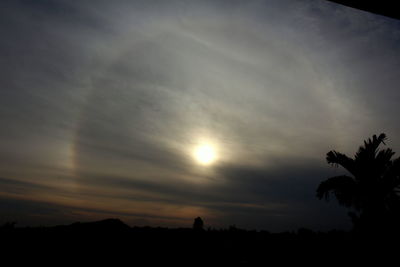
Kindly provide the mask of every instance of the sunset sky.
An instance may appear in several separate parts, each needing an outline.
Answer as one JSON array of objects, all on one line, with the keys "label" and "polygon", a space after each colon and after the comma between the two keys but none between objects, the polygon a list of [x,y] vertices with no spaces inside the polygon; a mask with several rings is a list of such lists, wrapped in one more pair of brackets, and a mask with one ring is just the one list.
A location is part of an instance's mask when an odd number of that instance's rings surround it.
[{"label": "sunset sky", "polygon": [[383,132],[389,135],[387,145],[400,153],[400,21],[343,6],[323,0],[185,1],[135,1],[1,0],[0,9],[0,222],[17,221],[19,226],[51,225],[118,217],[131,226],[191,227],[194,217],[201,216],[207,226],[218,228],[235,224],[240,228],[280,231],[306,227],[321,230],[336,228],[347,229],[351,226],[346,210],[333,201],[327,203],[316,198],[315,191],[321,181],[345,171],[326,164],[326,152],[334,149],[352,156],[364,139]]}]

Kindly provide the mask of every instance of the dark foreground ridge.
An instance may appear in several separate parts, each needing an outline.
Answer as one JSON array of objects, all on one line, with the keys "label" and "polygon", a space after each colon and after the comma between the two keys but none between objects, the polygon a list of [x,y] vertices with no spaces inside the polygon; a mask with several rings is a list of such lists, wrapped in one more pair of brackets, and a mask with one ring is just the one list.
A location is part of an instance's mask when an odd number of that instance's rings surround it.
[{"label": "dark foreground ridge", "polygon": [[227,264],[237,263],[244,264],[281,262],[280,263],[318,262],[323,261],[334,263],[368,260],[369,257],[378,257],[380,261],[389,260],[391,255],[396,258],[399,244],[390,242],[398,239],[394,236],[358,236],[351,232],[338,231],[322,232],[316,232],[306,229],[300,229],[295,232],[272,233],[265,231],[252,231],[244,230],[233,227],[218,230],[197,228],[180,228],[176,229],[144,227],[130,227],[117,219],[109,219],[101,221],[86,223],[76,223],[64,226],[25,228],[17,228],[10,224],[4,225],[0,231],[3,259],[11,257],[16,266],[19,261],[40,262],[52,262],[57,265],[62,262],[79,263],[84,261],[92,264],[110,262],[114,264],[118,263],[129,262],[132,267],[136,263],[155,263],[195,265],[203,265],[212,263]]}]

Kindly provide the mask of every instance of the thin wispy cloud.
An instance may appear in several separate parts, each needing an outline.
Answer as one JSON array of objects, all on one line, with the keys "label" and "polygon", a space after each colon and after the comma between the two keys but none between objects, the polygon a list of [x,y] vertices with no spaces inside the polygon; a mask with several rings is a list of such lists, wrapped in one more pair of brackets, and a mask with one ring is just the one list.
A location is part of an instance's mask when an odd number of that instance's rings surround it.
[{"label": "thin wispy cloud", "polygon": [[[390,139],[390,146],[399,151],[398,94],[400,55],[398,51],[400,27],[399,21],[337,5],[328,1],[160,1],[77,1],[2,1],[0,15],[0,95],[0,153],[1,199],[19,206],[30,201],[17,217],[25,224],[71,221],[79,217],[91,219],[119,213],[130,224],[181,226],[198,216],[204,216],[211,225],[222,226],[235,223],[243,227],[282,230],[304,226],[326,229],[349,226],[345,211],[315,200],[315,189],[319,182],[335,172],[324,162],[325,153],[334,148],[349,153],[356,149],[360,141],[374,133],[386,132]],[[217,155],[215,162],[205,167],[193,157],[194,150],[201,144],[209,144]],[[48,204],[43,220],[33,219],[36,207],[43,209]],[[12,214],[2,205],[1,213],[11,220]]]}]

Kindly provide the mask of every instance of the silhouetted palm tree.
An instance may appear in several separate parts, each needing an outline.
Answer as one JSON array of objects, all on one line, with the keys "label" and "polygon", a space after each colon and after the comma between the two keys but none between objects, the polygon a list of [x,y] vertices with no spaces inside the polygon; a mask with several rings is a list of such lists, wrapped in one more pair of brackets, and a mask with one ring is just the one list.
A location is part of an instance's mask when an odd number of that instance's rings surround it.
[{"label": "silhouetted palm tree", "polygon": [[329,201],[330,192],[334,195],[340,204],[344,206],[354,208],[355,212],[348,213],[352,218],[356,230],[362,230],[375,231],[383,228],[392,230],[399,217],[400,205],[400,200],[399,196],[400,188],[400,158],[392,160],[392,156],[395,154],[390,148],[379,150],[379,147],[382,142],[385,146],[386,135],[383,133],[378,136],[375,135],[364,142],[355,155],[354,159],[347,156],[334,150],[327,153],[327,162],[337,167],[341,166],[348,171],[350,175],[342,175],[333,177],[321,182],[317,190],[317,197],[320,199],[324,198]]}]

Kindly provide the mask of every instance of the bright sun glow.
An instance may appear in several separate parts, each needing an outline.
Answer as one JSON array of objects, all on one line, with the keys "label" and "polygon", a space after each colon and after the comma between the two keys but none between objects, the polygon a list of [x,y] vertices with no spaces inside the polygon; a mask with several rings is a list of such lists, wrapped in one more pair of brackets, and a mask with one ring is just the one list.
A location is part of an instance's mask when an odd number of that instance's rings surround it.
[{"label": "bright sun glow", "polygon": [[201,164],[206,165],[213,163],[216,159],[216,154],[215,150],[212,146],[208,145],[200,145],[195,149],[194,154],[195,159]]}]

